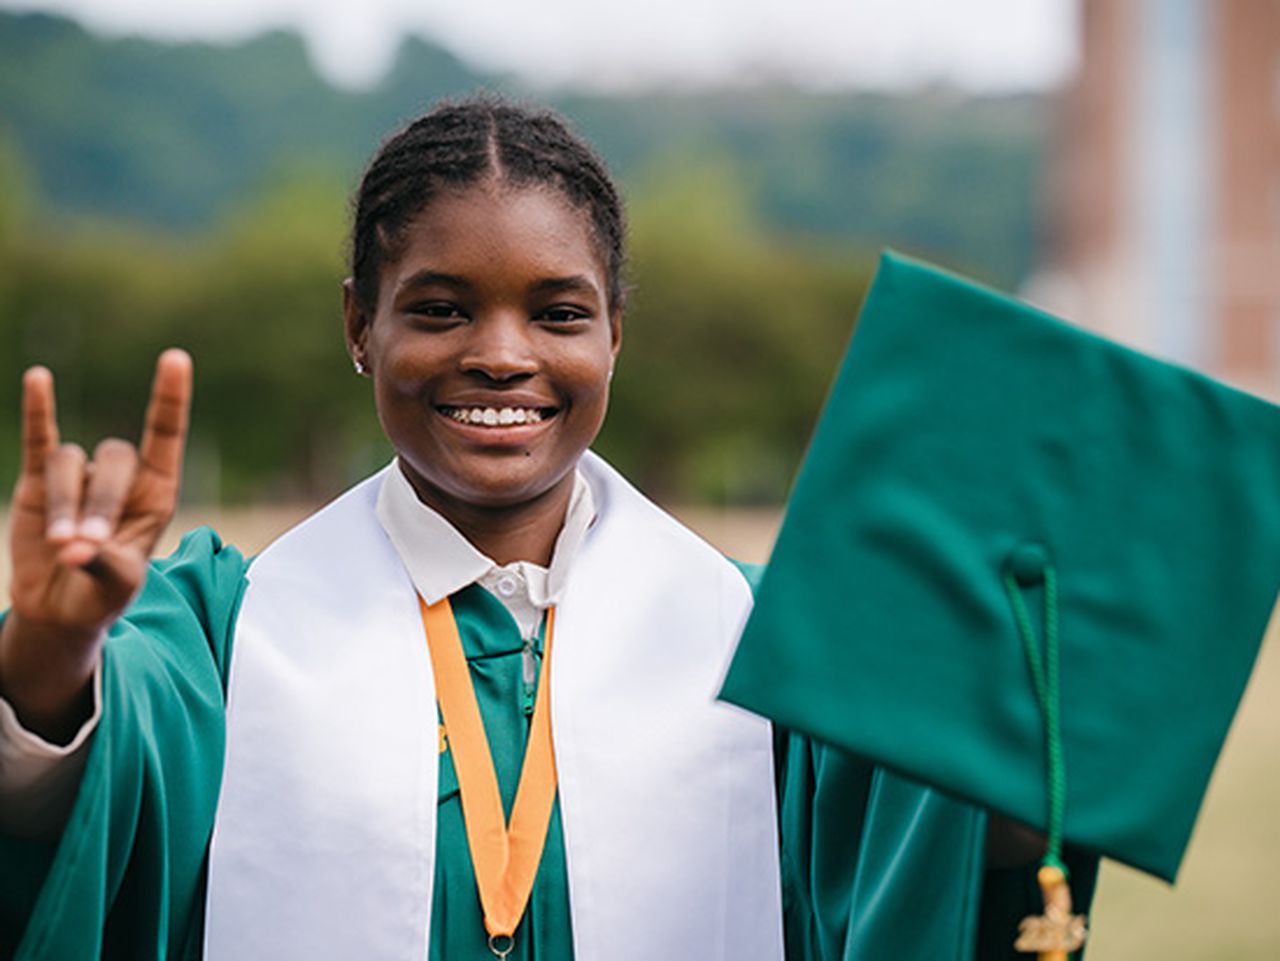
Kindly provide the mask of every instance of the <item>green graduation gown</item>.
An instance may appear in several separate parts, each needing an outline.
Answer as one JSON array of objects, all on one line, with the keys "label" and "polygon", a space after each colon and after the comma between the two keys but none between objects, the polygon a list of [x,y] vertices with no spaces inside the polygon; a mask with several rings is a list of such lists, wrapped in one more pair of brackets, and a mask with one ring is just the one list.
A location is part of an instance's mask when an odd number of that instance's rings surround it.
[{"label": "green graduation gown", "polygon": [[[247,563],[204,528],[187,536],[174,556],[156,563],[138,600],[113,629],[104,652],[102,717],[67,826],[53,843],[0,837],[0,957],[29,961],[197,959],[201,956],[207,852],[222,769],[226,672]],[[1009,947],[1017,918],[1039,908],[1031,871],[984,872],[985,817],[980,811],[806,739],[781,733],[777,736],[783,893],[788,961],[862,961],[872,959],[995,959],[1015,956]],[[528,725],[521,637],[505,608],[480,587],[455,594],[454,607],[506,805],[513,799]],[[429,954],[454,961],[488,959],[450,757],[447,749],[440,757],[437,855]],[[556,809],[526,919],[518,934],[514,961],[563,961],[572,957],[572,924],[559,813]],[[1086,858],[1076,871],[1077,896],[1087,902],[1096,862]]]}]

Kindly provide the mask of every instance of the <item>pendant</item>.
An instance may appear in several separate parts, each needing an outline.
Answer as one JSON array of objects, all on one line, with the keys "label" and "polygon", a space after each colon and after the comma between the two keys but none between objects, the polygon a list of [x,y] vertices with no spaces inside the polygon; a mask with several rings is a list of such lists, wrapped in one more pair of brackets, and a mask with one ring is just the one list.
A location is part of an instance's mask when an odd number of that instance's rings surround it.
[{"label": "pendant", "polygon": [[1043,866],[1037,876],[1042,890],[1045,906],[1044,915],[1024,918],[1019,926],[1019,934],[1015,944],[1015,950],[1026,953],[1037,952],[1041,961],[1067,961],[1068,955],[1082,946],[1088,933],[1085,916],[1072,914],[1070,890],[1062,870],[1052,866]]}]

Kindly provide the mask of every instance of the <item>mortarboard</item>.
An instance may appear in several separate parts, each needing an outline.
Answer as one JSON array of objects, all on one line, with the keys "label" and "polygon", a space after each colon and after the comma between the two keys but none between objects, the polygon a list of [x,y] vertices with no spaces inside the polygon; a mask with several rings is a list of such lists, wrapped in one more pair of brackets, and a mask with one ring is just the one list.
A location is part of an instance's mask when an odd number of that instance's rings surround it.
[{"label": "mortarboard", "polygon": [[904,257],[884,255],[795,486],[779,536],[721,696],[793,728],[1030,825],[1049,831],[1050,741],[1066,777],[1060,827],[1067,841],[1173,881],[1213,767],[1248,677],[1280,587],[1280,409],[1193,372],[1126,349],[985,288]]}]

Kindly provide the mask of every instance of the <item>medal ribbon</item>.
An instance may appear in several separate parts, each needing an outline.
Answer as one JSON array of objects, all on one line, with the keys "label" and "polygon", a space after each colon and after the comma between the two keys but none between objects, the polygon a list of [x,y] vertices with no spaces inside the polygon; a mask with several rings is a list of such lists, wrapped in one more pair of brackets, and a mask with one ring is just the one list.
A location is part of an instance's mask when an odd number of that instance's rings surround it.
[{"label": "medal ribbon", "polygon": [[548,610],[542,668],[539,676],[529,737],[509,824],[506,819],[488,741],[458,630],[447,597],[429,606],[420,597],[420,606],[434,672],[437,696],[457,775],[467,838],[491,950],[500,958],[511,952],[513,936],[528,903],[545,842],[557,788],[549,712],[549,662],[555,609]]}]

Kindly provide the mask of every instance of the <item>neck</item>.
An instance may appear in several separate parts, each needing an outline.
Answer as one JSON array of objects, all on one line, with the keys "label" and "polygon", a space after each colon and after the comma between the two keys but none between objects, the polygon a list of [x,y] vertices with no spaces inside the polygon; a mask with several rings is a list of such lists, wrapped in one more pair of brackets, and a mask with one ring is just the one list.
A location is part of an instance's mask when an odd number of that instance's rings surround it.
[{"label": "neck", "polygon": [[405,475],[421,501],[442,515],[479,551],[501,566],[520,561],[532,562],[544,567],[549,566],[556,542],[564,523],[575,480],[572,471],[545,492],[530,500],[516,505],[489,506],[466,503],[426,484],[406,471]]}]

